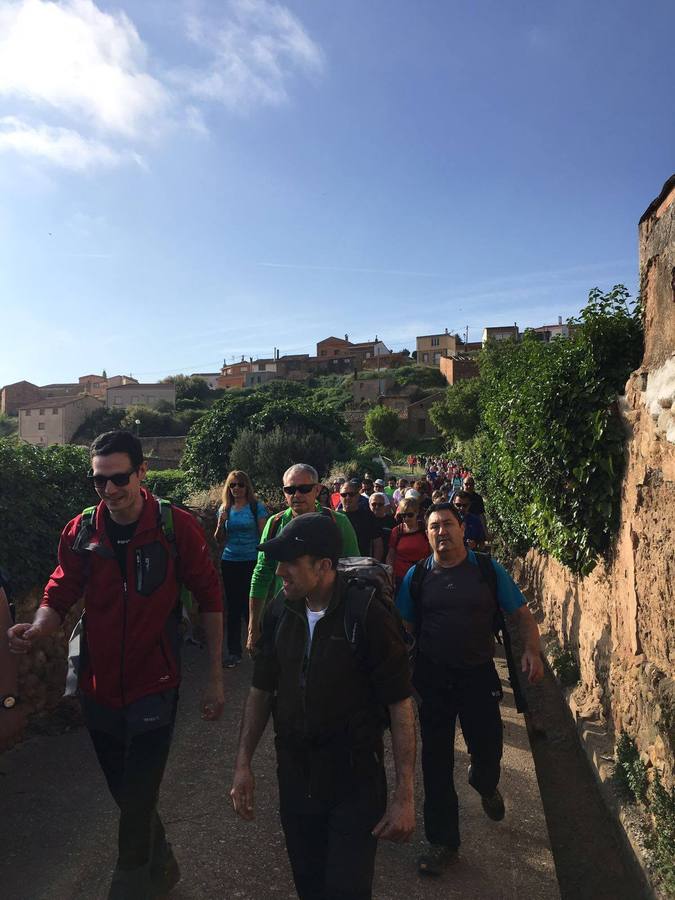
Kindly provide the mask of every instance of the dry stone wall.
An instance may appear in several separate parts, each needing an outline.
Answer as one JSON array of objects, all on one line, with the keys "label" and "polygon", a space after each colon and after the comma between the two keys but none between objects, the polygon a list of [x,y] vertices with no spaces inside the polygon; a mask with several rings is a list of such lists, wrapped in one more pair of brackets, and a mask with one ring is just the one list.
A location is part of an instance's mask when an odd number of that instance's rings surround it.
[{"label": "dry stone wall", "polygon": [[640,267],[646,330],[645,353],[642,367],[631,375],[620,404],[627,435],[627,467],[623,483],[620,529],[612,555],[585,578],[576,577],[556,561],[533,550],[515,563],[514,573],[534,603],[539,606],[545,631],[578,656],[581,679],[569,698],[577,717],[615,736],[623,729],[635,739],[644,762],[654,771],[660,771],[667,786],[675,783],[674,759],[675,755],[675,180],[673,176],[640,221]]}]

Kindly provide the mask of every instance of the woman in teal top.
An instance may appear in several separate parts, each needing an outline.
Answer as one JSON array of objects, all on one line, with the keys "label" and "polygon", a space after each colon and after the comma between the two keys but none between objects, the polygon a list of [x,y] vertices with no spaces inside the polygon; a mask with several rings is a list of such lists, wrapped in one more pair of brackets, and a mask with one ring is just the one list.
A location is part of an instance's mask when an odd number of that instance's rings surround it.
[{"label": "woman in teal top", "polygon": [[222,502],[219,509],[216,531],[214,536],[217,541],[224,535],[225,541],[221,559],[221,568],[227,612],[227,642],[229,656],[224,659],[224,667],[231,668],[240,663],[242,656],[241,629],[242,619],[248,624],[248,601],[251,578],[257,559],[257,546],[268,515],[265,505],[256,498],[250,478],[244,471],[234,470],[227,477],[222,494]]}]

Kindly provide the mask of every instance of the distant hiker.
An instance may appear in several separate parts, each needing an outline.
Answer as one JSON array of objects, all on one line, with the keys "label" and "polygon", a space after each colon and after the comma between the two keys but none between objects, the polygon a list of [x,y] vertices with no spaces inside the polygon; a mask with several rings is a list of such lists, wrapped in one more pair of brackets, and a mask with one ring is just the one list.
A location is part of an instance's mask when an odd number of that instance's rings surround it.
[{"label": "distant hiker", "polygon": [[[295,517],[277,538],[261,543],[260,552],[275,563],[284,588],[266,609],[261,637],[257,643],[253,678],[242,721],[231,795],[234,810],[244,819],[254,819],[254,779],[251,762],[273,709],[280,814],[297,893],[301,900],[370,900],[377,840],[408,841],[415,826],[413,790],[415,751],[415,733],[407,652],[393,613],[374,597],[365,609],[362,600],[371,594],[335,571],[343,540],[333,520],[318,513]],[[389,720],[397,785],[388,801],[383,759],[383,731]],[[345,637],[346,612],[357,605],[368,611],[358,624],[365,632],[357,652]]]},{"label": "distant hiker", "polygon": [[465,545],[468,549],[481,550],[485,547],[487,540],[487,535],[480,517],[470,512],[471,504],[471,494],[466,491],[458,491],[453,495],[452,502],[453,506],[460,512],[464,526],[464,539]]},{"label": "distant hiker", "polygon": [[427,557],[430,552],[428,540],[420,520],[419,504],[416,499],[406,497],[400,502],[396,518],[398,523],[393,529],[390,536],[388,553],[386,559],[387,564],[392,566],[396,587],[398,588],[410,567],[418,561]]},{"label": "distant hiker", "polygon": [[68,610],[84,595],[84,619],[81,625],[78,685],[81,694],[85,721],[113,798],[120,809],[117,862],[108,895],[109,900],[134,900],[166,894],[181,877],[156,807],[174,728],[180,678],[179,658],[181,610],[179,600],[182,585],[192,592],[200,606],[210,659],[208,679],[201,706],[203,719],[218,720],[224,708],[222,661],[222,602],[219,582],[202,529],[190,514],[154,497],[141,486],[147,470],[140,441],[128,431],[113,431],[98,436],[90,446],[91,468],[89,478],[102,501],[70,521],[61,534],[57,566],[49,580],[32,624],[17,624],[10,629],[10,648],[17,653],[28,653],[38,639],[58,631]]},{"label": "distant hiker", "polygon": [[[289,509],[269,518],[261,537],[261,542],[265,542],[278,534],[296,517],[310,513],[322,511],[325,516],[333,519],[338,527],[342,536],[341,557],[351,557],[360,555],[356,534],[350,522],[344,513],[322,508],[317,499],[320,486],[317,471],[311,466],[301,462],[290,467],[283,475],[283,490]],[[267,558],[264,552],[259,551],[251,582],[249,602],[249,623],[247,648],[251,653],[259,636],[262,615],[266,602],[277,594],[281,587],[281,579],[275,574],[276,564],[275,560]]]},{"label": "distant hiker", "polygon": [[470,513],[479,517],[487,537],[488,532],[484,501],[482,495],[475,491],[475,482],[474,477],[470,474],[466,474],[463,480],[463,490],[470,496]]},{"label": "distant hiker", "polygon": [[242,654],[241,631],[243,621],[248,624],[248,609],[251,578],[257,559],[257,545],[268,517],[267,508],[257,499],[249,476],[241,470],[233,470],[227,477],[223,490],[214,537],[217,542],[224,538],[224,545],[221,556],[221,570],[227,613],[226,623],[227,631],[228,656],[222,661],[225,668],[232,668],[241,662]]},{"label": "distant hiker", "polygon": [[504,818],[505,806],[498,788],[503,739],[499,702],[502,696],[501,682],[494,665],[494,628],[499,609],[518,624],[525,648],[520,665],[532,683],[544,675],[538,628],[519,589],[500,563],[465,549],[464,528],[459,512],[450,504],[439,504],[428,509],[426,529],[433,555],[407,572],[396,601],[402,616],[417,639],[418,650],[413,681],[421,698],[420,719],[422,742],[422,766],[425,792],[424,813],[425,831],[429,846],[418,862],[419,874],[438,875],[456,859],[460,842],[458,802],[453,780],[455,724],[458,717],[471,759],[468,782],[480,794],[484,813],[496,822]]},{"label": "distant hiker", "polygon": [[342,485],[341,497],[344,513],[349,520],[356,534],[361,556],[368,556],[383,561],[383,541],[380,528],[367,502],[365,507],[359,504],[360,497],[358,480],[354,479]]},{"label": "distant hiker", "polygon": [[391,532],[395,526],[395,521],[391,511],[391,508],[384,493],[376,492],[371,495],[369,499],[370,508],[372,513],[375,518],[377,527],[383,543],[382,550],[383,555],[382,560],[386,558],[388,550]]}]

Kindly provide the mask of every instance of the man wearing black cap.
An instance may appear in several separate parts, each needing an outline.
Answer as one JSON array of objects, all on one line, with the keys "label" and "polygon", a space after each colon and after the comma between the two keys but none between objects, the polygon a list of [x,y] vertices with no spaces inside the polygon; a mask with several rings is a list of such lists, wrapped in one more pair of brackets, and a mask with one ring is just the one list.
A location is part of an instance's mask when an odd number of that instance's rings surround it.
[{"label": "man wearing black cap", "polygon": [[[341,542],[339,530],[329,517],[309,513],[291,521],[279,536],[261,544],[260,549],[276,561],[283,588],[266,610],[257,651],[253,680],[243,717],[231,796],[235,811],[244,819],[254,818],[254,779],[251,767],[252,757],[274,707],[281,819],[298,896],[303,900],[338,898],[345,900],[368,900],[371,896],[377,838],[406,842],[414,829],[413,777],[415,756],[415,736],[407,653],[393,617],[379,601],[372,599],[365,619],[363,651],[357,655],[345,635],[345,599],[349,587],[336,568]],[[387,803],[382,739],[388,711],[396,773],[396,788]]]}]

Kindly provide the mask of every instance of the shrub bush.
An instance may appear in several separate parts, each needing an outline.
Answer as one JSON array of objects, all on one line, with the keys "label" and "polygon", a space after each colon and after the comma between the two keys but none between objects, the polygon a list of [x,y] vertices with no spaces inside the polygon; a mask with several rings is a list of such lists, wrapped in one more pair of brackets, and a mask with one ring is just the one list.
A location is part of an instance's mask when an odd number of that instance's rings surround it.
[{"label": "shrub bush", "polygon": [[19,594],[45,581],[55,566],[59,536],[66,523],[86,507],[97,502],[98,498],[85,476],[89,467],[88,453],[82,448],[70,445],[41,448],[2,438],[0,442],[0,567],[9,571],[13,586]]},{"label": "shrub bush", "polygon": [[618,523],[621,481],[624,462],[624,435],[615,402],[629,375],[642,359],[642,328],[639,304],[630,304],[627,290],[619,285],[606,295],[595,289],[575,325],[574,337],[543,344],[528,332],[522,342],[490,346],[482,353],[480,383],[481,433],[474,447],[479,455],[472,467],[485,490],[490,521],[513,552],[521,554],[533,545],[549,553],[576,572],[586,575],[596,565],[598,554],[607,550]]},{"label": "shrub bush", "polygon": [[[182,461],[191,489],[200,490],[223,481],[231,468],[230,459],[233,443],[243,428],[263,434],[275,428],[300,428],[333,442],[336,455],[346,456],[353,452],[353,441],[343,417],[331,404],[315,402],[310,389],[303,385],[284,381],[274,381],[254,391],[242,391],[224,397],[213,405],[190,431]],[[248,443],[249,453],[254,444]]]},{"label": "shrub bush", "polygon": [[395,444],[400,422],[399,416],[396,411],[385,406],[377,405],[366,414],[364,426],[365,432],[367,437],[371,443],[382,446],[391,446]]},{"label": "shrub bush", "polygon": [[170,500],[175,503],[181,504],[185,502],[188,492],[185,482],[185,473],[179,469],[153,470],[149,469],[146,475],[145,484],[154,495]]},{"label": "shrub bush", "polygon": [[335,455],[335,444],[331,439],[313,431],[301,427],[283,428],[278,426],[267,432],[261,432],[246,428],[239,432],[232,444],[230,455],[230,468],[246,471],[256,487],[263,486],[277,488],[281,485],[283,473],[294,463],[303,462],[313,466],[317,470],[320,480],[324,478]]}]

